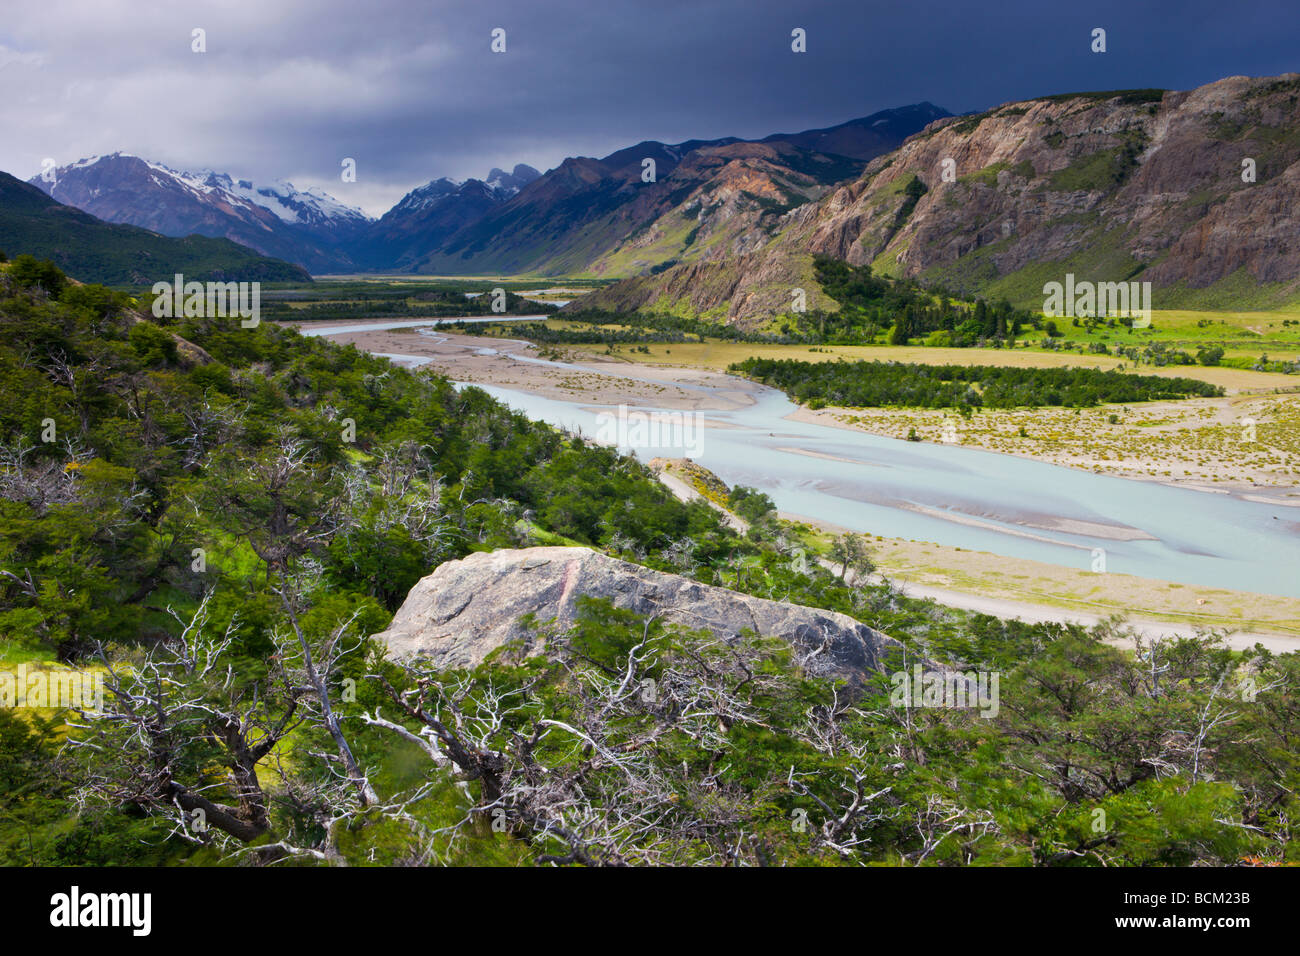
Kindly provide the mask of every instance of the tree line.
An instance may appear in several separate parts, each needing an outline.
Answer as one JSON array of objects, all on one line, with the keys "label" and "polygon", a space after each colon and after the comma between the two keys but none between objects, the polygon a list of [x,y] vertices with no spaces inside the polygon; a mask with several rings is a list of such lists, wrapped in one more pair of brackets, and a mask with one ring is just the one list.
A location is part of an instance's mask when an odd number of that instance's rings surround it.
[{"label": "tree line", "polygon": [[1091,368],[1028,368],[1001,366],[930,365],[873,361],[806,362],[801,360],[752,358],[730,366],[728,370],[782,390],[799,403],[856,407],[890,406],[932,408],[953,407],[980,407],[1001,408],[1050,406],[1087,407],[1103,404],[1220,396],[1222,388],[1193,379],[1131,374]]}]

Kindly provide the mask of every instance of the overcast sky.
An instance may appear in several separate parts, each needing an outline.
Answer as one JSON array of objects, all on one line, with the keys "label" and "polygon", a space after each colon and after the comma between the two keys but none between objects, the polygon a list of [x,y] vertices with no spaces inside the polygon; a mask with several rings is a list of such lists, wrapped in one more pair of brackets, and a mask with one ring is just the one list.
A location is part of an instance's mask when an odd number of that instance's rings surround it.
[{"label": "overcast sky", "polygon": [[[1268,75],[1300,69],[1300,0],[1107,0],[1100,2],[1049,0],[854,0],[798,3],[781,0],[238,0],[3,0],[0,43],[0,168],[27,180],[47,156],[64,163],[121,149],[184,169],[210,168],[253,179],[287,178],[301,188],[314,185],[377,216],[409,189],[440,176],[464,178],[523,161],[544,170],[570,155],[602,155],[638,141],[763,135],[828,125],[924,99],[958,113],[1045,93],[1139,87],[1190,88],[1231,74]],[[1093,27],[1107,30],[1107,53],[1089,51]],[[340,182],[342,158],[357,160],[357,183]],[[791,52],[791,30],[807,30],[807,53]],[[191,52],[193,29],[205,29],[207,53]],[[489,50],[494,28],[505,29],[506,53]]]}]

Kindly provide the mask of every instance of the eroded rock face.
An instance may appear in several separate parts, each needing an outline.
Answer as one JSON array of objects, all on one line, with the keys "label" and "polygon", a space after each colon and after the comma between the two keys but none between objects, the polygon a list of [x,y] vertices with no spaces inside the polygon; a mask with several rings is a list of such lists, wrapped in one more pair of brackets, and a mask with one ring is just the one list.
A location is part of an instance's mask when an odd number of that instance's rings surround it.
[{"label": "eroded rock face", "polygon": [[415,585],[387,630],[377,635],[396,657],[427,657],[439,668],[476,666],[492,651],[510,641],[520,641],[531,655],[543,650],[536,633],[521,625],[519,620],[530,613],[538,623],[555,620],[561,628],[573,622],[579,596],[605,598],[614,605],[691,629],[706,629],[725,639],[734,639],[747,629],[769,637],[779,637],[813,654],[806,664],[813,673],[842,676],[854,682],[902,653],[899,642],[843,614],[757,598],[676,575],[657,572],[583,548],[543,547],[474,554],[442,565]]},{"label": "eroded rock face", "polygon": [[[1018,304],[1041,308],[1042,263],[1055,264],[1048,278],[1062,282],[1067,271],[1090,281],[1148,281],[1157,292],[1176,285],[1200,290],[1242,272],[1247,283],[1282,283],[1268,294],[1287,302],[1300,282],[1300,134],[1300,73],[1268,78],[1230,77],[1185,93],[1060,96],[1005,104],[978,116],[939,119],[891,153],[873,160],[859,179],[789,213],[781,229],[763,247],[737,255],[679,264],[663,272],[619,282],[586,295],[569,309],[683,311],[722,318],[748,328],[790,309],[792,287],[806,289],[808,309],[838,307],[817,289],[811,255],[822,254],[968,293],[1026,269],[1030,278]],[[928,188],[908,213],[905,186],[915,177]],[[1246,158],[1254,164],[1254,182],[1241,178]],[[942,177],[947,162],[956,181]]]}]

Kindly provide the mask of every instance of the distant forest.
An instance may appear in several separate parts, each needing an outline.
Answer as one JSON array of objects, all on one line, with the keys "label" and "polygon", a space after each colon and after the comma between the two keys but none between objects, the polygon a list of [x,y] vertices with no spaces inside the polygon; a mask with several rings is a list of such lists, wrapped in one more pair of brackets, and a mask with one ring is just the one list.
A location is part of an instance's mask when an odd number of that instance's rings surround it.
[{"label": "distant forest", "polygon": [[[954,347],[1011,345],[1024,328],[1042,329],[1049,339],[1062,336],[1055,323],[1004,301],[962,300],[942,290],[925,290],[912,280],[876,277],[869,266],[854,266],[824,255],[813,259],[816,278],[823,291],[841,305],[838,311],[815,310],[781,315],[763,330],[745,329],[716,320],[651,313],[621,313],[590,309],[567,312],[557,317],[574,322],[574,327],[556,328],[538,324],[512,326],[509,334],[548,344],[600,344],[607,345],[692,342],[707,339],[764,344],[837,345],[906,344],[925,338],[924,344]],[[496,330],[481,327],[457,329],[475,334],[494,334]]]},{"label": "distant forest", "polygon": [[[815,311],[793,315],[789,331],[817,338],[821,344],[845,345],[870,344],[884,329],[889,329],[889,344],[902,345],[937,332],[943,334],[929,344],[963,347],[1013,341],[1024,326],[1043,327],[1041,318],[1025,309],[1016,309],[1006,300],[990,303],[980,298],[971,302],[951,297],[945,290],[925,290],[912,280],[874,277],[870,266],[857,266],[820,254],[813,261],[815,276],[824,293],[841,305],[837,312]],[[1048,330],[1049,335],[1056,332],[1054,324]]]},{"label": "distant forest", "polygon": [[755,358],[731,365],[728,370],[778,388],[800,403],[857,407],[899,406],[933,408],[966,406],[1000,408],[1056,406],[1089,407],[1105,403],[1125,403],[1223,395],[1222,388],[1192,379],[1130,374],[1087,368],[1023,368],[988,366],[931,365],[887,362],[812,362]]},{"label": "distant forest", "polygon": [[332,290],[329,298],[314,290],[267,291],[263,293],[262,317],[269,321],[305,321],[382,318],[411,319],[471,316],[547,314],[556,311],[556,306],[522,297],[512,292],[505,291],[503,309],[493,310],[494,297],[489,291],[470,297],[459,289],[439,288],[415,291],[408,287],[378,287],[372,282],[357,290],[348,285]]}]

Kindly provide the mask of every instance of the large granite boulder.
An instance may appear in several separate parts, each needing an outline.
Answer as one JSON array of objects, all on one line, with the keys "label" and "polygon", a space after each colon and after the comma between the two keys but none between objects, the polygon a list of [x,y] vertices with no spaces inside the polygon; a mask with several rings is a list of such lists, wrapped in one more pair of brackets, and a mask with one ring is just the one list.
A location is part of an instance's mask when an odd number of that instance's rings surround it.
[{"label": "large granite boulder", "polygon": [[472,667],[506,642],[520,642],[530,655],[542,651],[537,633],[521,625],[520,619],[531,614],[538,624],[554,621],[562,628],[573,621],[579,595],[608,599],[614,605],[691,629],[705,629],[724,639],[734,639],[746,630],[789,641],[812,654],[806,664],[813,673],[840,675],[856,683],[869,671],[878,670],[902,648],[897,641],[843,614],[754,597],[680,576],[651,570],[581,547],[539,547],[478,553],[442,565],[415,585],[387,630],[377,635],[396,657],[426,657],[438,668]]}]

